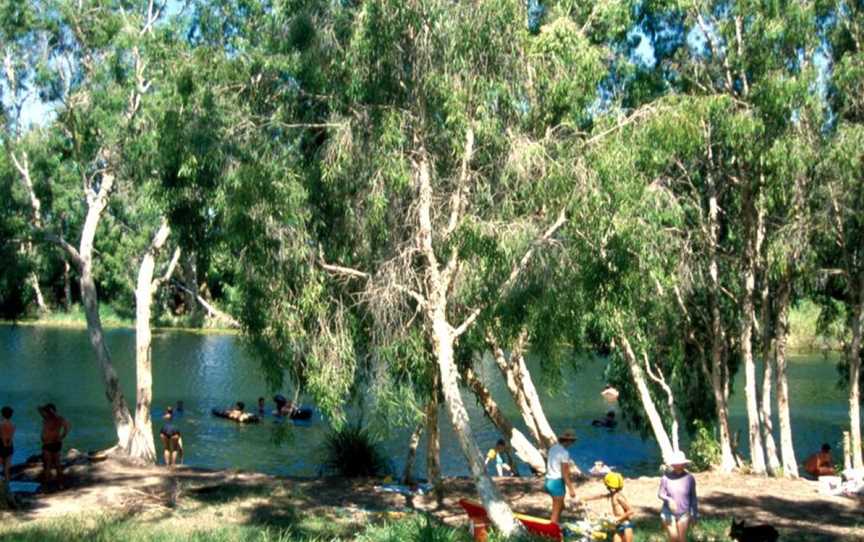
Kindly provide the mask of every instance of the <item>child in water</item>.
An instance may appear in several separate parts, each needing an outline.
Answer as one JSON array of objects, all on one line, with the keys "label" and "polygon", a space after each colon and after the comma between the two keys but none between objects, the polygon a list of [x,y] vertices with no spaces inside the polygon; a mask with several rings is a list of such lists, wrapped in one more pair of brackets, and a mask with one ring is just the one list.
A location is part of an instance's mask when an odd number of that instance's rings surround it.
[{"label": "child in water", "polygon": [[633,542],[633,526],[631,519],[634,513],[627,500],[622,493],[624,480],[623,476],[619,473],[615,472],[609,472],[604,477],[604,484],[609,492],[608,496],[615,524],[615,532],[613,535],[613,542]]}]

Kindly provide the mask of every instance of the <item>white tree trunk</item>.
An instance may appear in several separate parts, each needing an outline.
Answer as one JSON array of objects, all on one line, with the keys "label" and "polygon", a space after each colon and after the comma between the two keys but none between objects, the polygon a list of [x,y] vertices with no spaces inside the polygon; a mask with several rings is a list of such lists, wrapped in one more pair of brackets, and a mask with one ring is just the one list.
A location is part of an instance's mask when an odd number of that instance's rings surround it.
[{"label": "white tree trunk", "polygon": [[[472,391],[482,406],[487,417],[505,438],[519,458],[530,466],[533,471],[540,474],[545,474],[546,467],[544,457],[522,432],[515,428],[510,421],[502,412],[486,387],[470,369],[464,372],[465,383]],[[510,466],[514,468],[515,473],[515,465]]]},{"label": "white tree trunk", "polygon": [[540,434],[526,397],[522,389],[517,380],[517,377],[513,367],[513,353],[511,352],[509,361],[507,356],[494,338],[490,335],[487,336],[487,343],[491,350],[493,358],[503,377],[508,389],[527,428],[536,442],[540,442]]},{"label": "white tree trunk", "polygon": [[864,271],[858,276],[857,293],[857,303],[853,311],[852,328],[852,339],[849,351],[849,398],[850,428],[853,469],[864,468],[864,461],[862,455],[861,419],[860,410],[860,384],[862,333],[862,318],[864,318]]},{"label": "white tree trunk", "polygon": [[138,273],[136,291],[136,402],[134,426],[129,445],[129,456],[148,464],[154,464],[156,460],[155,447],[150,413],[152,401],[152,337],[150,324],[153,298],[160,282],[154,280],[156,255],[164,247],[171,230],[164,219],[142,258]]},{"label": "white tree trunk", "polygon": [[123,451],[128,453],[129,438],[132,432],[133,420],[127,404],[119,385],[119,381],[111,360],[110,353],[104,340],[104,334],[99,313],[99,302],[93,274],[93,252],[95,235],[109,196],[114,184],[114,174],[107,170],[103,174],[99,193],[90,198],[88,209],[81,235],[79,248],[80,266],[80,286],[82,302],[86,318],[89,337],[100,367],[107,398],[111,405],[112,415],[119,446]]},{"label": "white tree trunk", "polygon": [[778,306],[777,321],[775,328],[775,352],[777,405],[783,475],[789,478],[799,478],[798,469],[793,446],[787,375],[786,347],[789,327],[788,320],[791,291],[791,286],[788,279],[784,278],[779,288],[777,302]]},{"label": "white tree trunk", "polygon": [[[709,296],[711,308],[711,339],[712,343],[711,352],[712,367],[711,380],[718,425],[721,454],[721,461],[720,468],[722,472],[732,472],[736,466],[736,462],[731,443],[731,435],[728,418],[728,374],[723,351],[724,340],[719,300],[720,285],[716,249],[718,239],[719,221],[719,208],[713,178],[709,175],[708,179],[711,192],[709,199],[709,250],[710,254],[709,269],[712,291]],[[711,155],[709,146],[709,159]]]},{"label": "white tree trunk", "polygon": [[[456,330],[447,321],[447,293],[456,259],[452,258],[442,273],[432,243],[432,190],[429,164],[426,157],[422,155],[418,170],[418,223],[417,242],[426,260],[425,277],[427,296],[425,300],[425,316],[436,361],[441,388],[450,420],[463,453],[468,463],[477,490],[490,519],[506,538],[524,531],[486,472],[481,453],[473,436],[468,415],[459,390],[457,369],[454,358],[454,343],[457,337]],[[457,201],[454,208],[458,209],[461,204]]]},{"label": "white tree trunk", "polygon": [[621,344],[624,356],[644,410],[664,459],[667,463],[675,449],[674,448],[658,411],[651,396],[646,379],[635,353],[629,341],[624,334],[619,332],[618,339]]},{"label": "white tree trunk", "polygon": [[443,306],[439,305],[432,323],[433,331],[433,348],[438,364],[446,409],[461,449],[468,462],[470,471],[482,503],[488,514],[490,519],[505,537],[514,535],[522,530],[520,525],[515,519],[509,507],[485,470],[482,454],[474,438],[467,411],[461,397],[458,384],[458,375],[453,354],[454,330],[446,321]]},{"label": "white tree trunk", "polygon": [[35,272],[31,272],[29,279],[30,286],[34,290],[34,294],[36,299],[39,312],[43,314],[48,314],[51,312],[45,301],[41,288],[39,284],[38,278]]},{"label": "white tree trunk", "polygon": [[680,419],[681,417],[674,399],[674,395],[672,389],[667,383],[661,369],[658,367],[653,369],[649,359],[647,353],[643,351],[643,357],[646,370],[650,378],[662,388],[667,399],[667,405],[671,419],[670,437],[673,450],[680,450],[679,440],[680,428]]},{"label": "white tree trunk", "polygon": [[752,352],[752,335],[754,310],[753,303],[754,276],[751,262],[745,270],[745,287],[742,302],[740,346],[745,370],[745,391],[748,420],[748,432],[750,449],[751,469],[753,473],[762,474],[766,473],[765,458],[761,437],[759,412],[757,392],[755,364]]},{"label": "white tree trunk", "polygon": [[64,257],[64,306],[66,311],[71,310],[72,304],[71,277],[70,279],[70,266],[68,258]]},{"label": "white tree trunk", "polygon": [[535,425],[539,433],[539,443],[546,451],[557,442],[557,436],[546,416],[538,393],[528,368],[523,352],[519,352],[513,358],[517,380],[528,402],[530,408],[530,412],[534,419]]},{"label": "white tree trunk", "polygon": [[767,276],[765,276],[761,296],[762,355],[763,367],[762,396],[761,395],[760,413],[762,437],[765,448],[768,473],[772,476],[780,475],[780,462],[773,434],[772,401],[772,389],[774,377],[773,373],[775,361],[772,351],[773,336],[772,331],[772,315],[771,302],[769,298],[770,290]]}]

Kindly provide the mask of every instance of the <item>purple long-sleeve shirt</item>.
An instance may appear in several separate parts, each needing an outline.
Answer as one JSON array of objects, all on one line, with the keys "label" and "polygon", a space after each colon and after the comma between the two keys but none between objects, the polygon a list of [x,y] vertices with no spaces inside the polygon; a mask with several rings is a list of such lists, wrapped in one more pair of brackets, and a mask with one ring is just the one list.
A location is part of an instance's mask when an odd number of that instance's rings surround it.
[{"label": "purple long-sleeve shirt", "polygon": [[684,472],[678,474],[671,472],[664,475],[661,479],[660,487],[658,493],[658,497],[664,501],[664,509],[669,509],[667,502],[671,500],[675,502],[675,510],[674,515],[679,516],[685,513],[689,513],[691,517],[698,518],[698,510],[695,478],[690,473]]}]

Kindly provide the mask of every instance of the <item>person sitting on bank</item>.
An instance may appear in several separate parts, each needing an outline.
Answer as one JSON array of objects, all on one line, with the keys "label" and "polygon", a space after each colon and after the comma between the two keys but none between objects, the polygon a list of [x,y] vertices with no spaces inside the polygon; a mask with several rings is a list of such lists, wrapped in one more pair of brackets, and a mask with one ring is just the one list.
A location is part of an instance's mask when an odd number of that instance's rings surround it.
[{"label": "person sitting on bank", "polygon": [[59,487],[63,488],[63,479],[61,455],[63,441],[69,433],[70,425],[66,419],[58,415],[55,404],[49,403],[37,408],[43,419],[43,426],[41,435],[42,445],[43,467],[42,479],[47,482],[50,477],[51,470],[55,471],[55,478]]},{"label": "person sitting on bank", "polygon": [[496,472],[499,477],[504,476],[505,471],[509,474],[514,474],[511,468],[504,460],[503,454],[506,453],[506,443],[503,439],[499,439],[494,447],[488,451],[484,465],[488,468],[489,463],[493,461],[495,462],[495,466]]},{"label": "person sitting on bank", "polygon": [[592,421],[591,425],[595,427],[613,428],[617,425],[617,421],[615,419],[615,411],[608,411],[604,419],[596,419]]},{"label": "person sitting on bank", "polygon": [[165,465],[171,467],[177,464],[182,464],[183,456],[183,445],[181,433],[172,422],[174,415],[174,407],[168,406],[163,417],[166,421],[160,431],[160,437],[163,444]]},{"label": "person sitting on bank", "polygon": [[0,461],[2,461],[3,467],[4,479],[7,483],[11,480],[10,473],[10,469],[12,461],[12,456],[14,452],[13,442],[15,430],[15,425],[11,422],[11,418],[14,413],[13,409],[7,405],[2,408],[2,420],[0,420]]},{"label": "person sitting on bank", "polygon": [[836,474],[834,467],[833,460],[830,452],[832,448],[826,442],[821,446],[821,450],[807,458],[804,464],[804,470],[808,473],[815,477],[824,476],[832,476]]}]

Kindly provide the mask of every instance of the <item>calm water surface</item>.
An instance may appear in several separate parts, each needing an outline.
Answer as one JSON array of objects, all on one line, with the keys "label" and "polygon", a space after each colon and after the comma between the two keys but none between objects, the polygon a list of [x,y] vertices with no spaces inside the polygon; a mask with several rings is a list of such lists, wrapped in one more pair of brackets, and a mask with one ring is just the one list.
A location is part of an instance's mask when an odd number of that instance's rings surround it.
[{"label": "calm water surface", "polygon": [[[211,417],[209,410],[242,400],[253,409],[259,396],[271,397],[256,360],[244,350],[237,336],[160,332],[153,339],[154,417],[161,416],[163,406],[184,399],[186,412],[177,422],[186,446],[186,464],[210,468],[235,468],[287,475],[311,476],[318,473],[321,460],[319,449],[328,424],[317,412],[310,424],[282,424],[269,417],[260,425],[243,426]],[[39,450],[39,417],[35,408],[45,402],[54,402],[73,426],[65,446],[88,450],[111,446],[114,433],[107,401],[86,331],[38,327],[0,325],[0,402],[15,408],[16,435],[14,462],[20,462]],[[581,371],[568,373],[565,386],[553,394],[541,388],[544,405],[554,429],[576,428],[581,437],[570,450],[579,464],[587,469],[598,458],[630,474],[649,472],[656,468],[660,456],[653,442],[621,427],[613,431],[590,427],[590,421],[608,410],[599,393],[603,386],[603,362],[588,362]],[[837,443],[848,417],[845,393],[837,388],[834,362],[818,354],[792,357],[789,370],[795,446],[800,458],[823,442]],[[134,332],[130,330],[108,330],[106,336],[127,400],[134,395]],[[467,466],[442,410],[441,416],[442,466],[445,475],[467,474]],[[485,419],[472,396],[463,393],[481,448],[492,446],[499,435]],[[523,425],[497,371],[490,364],[482,369],[495,397],[517,426]],[[395,472],[401,472],[409,430],[394,430],[384,436],[383,446]],[[746,418],[743,395],[739,393],[732,397],[731,420],[733,431],[741,429],[741,445],[746,447]],[[423,454],[418,454],[418,472],[424,472]],[[744,390],[740,374],[734,390]],[[154,419],[157,432],[162,420]]]}]

